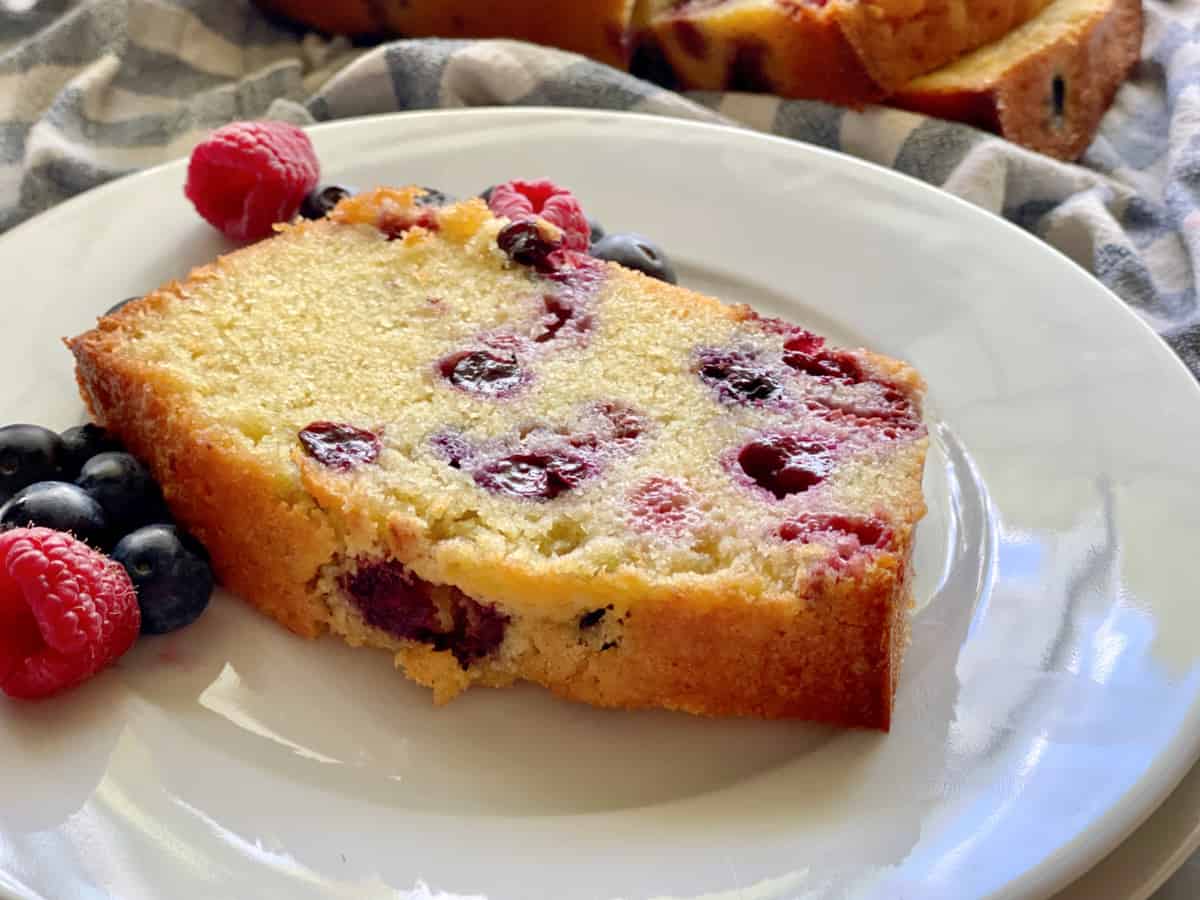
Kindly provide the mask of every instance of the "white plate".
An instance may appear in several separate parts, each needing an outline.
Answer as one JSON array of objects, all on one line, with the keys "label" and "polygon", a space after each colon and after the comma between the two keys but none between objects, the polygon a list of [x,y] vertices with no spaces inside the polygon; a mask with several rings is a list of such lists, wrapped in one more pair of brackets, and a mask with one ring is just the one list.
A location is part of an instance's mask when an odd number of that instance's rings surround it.
[{"label": "white plate", "polygon": [[[117,668],[71,695],[36,707],[0,701],[0,887],[19,897],[159,897],[478,896],[501,900],[852,897],[903,898],[1046,897],[1085,871],[1128,835],[1170,792],[1200,750],[1200,617],[1194,559],[1200,543],[1200,390],[1160,341],[1086,273],[1012,226],[916,182],[827,152],[740,131],[656,119],[586,112],[507,110],[397,116],[323,126],[313,132],[328,179],[356,184],[415,181],[467,194],[506,177],[548,175],[571,187],[608,227],[654,234],[673,252],[684,282],[912,360],[930,382],[929,517],[920,529],[918,607],[891,734],[845,733],[799,724],[701,720],[667,713],[614,713],[566,704],[534,688],[473,692],[444,710],[393,672],[385,655],[294,638],[225,596],[190,630],[139,644]],[[9,272],[0,418],[66,426],[80,417],[69,357],[57,339],[84,329],[111,303],[181,274],[225,247],[182,199],[183,164],[174,164],[86,194],[0,239],[0,271]]]}]

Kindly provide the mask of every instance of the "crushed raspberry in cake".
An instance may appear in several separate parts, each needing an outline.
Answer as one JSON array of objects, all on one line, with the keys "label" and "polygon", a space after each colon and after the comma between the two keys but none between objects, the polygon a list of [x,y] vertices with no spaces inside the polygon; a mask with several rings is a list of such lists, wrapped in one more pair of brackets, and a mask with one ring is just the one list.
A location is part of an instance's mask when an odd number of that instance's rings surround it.
[{"label": "crushed raspberry in cake", "polygon": [[698,507],[699,496],[681,479],[655,475],[633,489],[628,499],[631,523],[640,531],[679,534],[696,524],[700,516]]},{"label": "crushed raspberry in cake", "polygon": [[802,493],[819,484],[831,474],[835,466],[837,443],[828,436],[791,432],[765,435],[747,444],[736,454],[736,465],[753,483],[780,499],[792,494]]},{"label": "crushed raspberry in cake", "polygon": [[476,661],[491,654],[503,641],[509,617],[491,605],[475,601],[456,588],[434,585],[420,578],[398,561],[386,560],[379,562],[361,562],[353,573],[342,575],[341,584],[367,623],[397,638],[430,644],[437,650],[449,650],[464,669]]},{"label": "crushed raspberry in cake", "polygon": [[492,460],[476,471],[474,476],[476,483],[490,491],[538,501],[551,500],[597,474],[596,466],[583,455],[564,449],[524,453],[518,453]]},{"label": "crushed raspberry in cake", "polygon": [[543,426],[521,428],[516,436],[474,445],[460,434],[444,430],[431,435],[430,444],[434,454],[452,468],[470,472],[475,483],[489,492],[537,502],[552,500],[600,474],[604,467],[615,458],[631,452],[648,427],[644,417],[626,404],[608,401],[591,405],[580,412],[575,427],[554,429]]},{"label": "crushed raspberry in cake", "polygon": [[831,351],[824,348],[824,340],[810,333],[801,331],[791,336],[784,342],[783,362],[795,371],[818,377],[824,377],[852,384],[856,384],[864,380],[865,376],[861,366],[851,353],[844,351]]},{"label": "crushed raspberry in cake", "polygon": [[447,381],[455,387],[474,394],[498,398],[511,396],[527,379],[516,354],[511,351],[482,349],[471,351],[460,351],[444,358],[438,363],[438,370]]},{"label": "crushed raspberry in cake", "polygon": [[786,520],[779,528],[778,533],[782,540],[806,543],[821,543],[832,548],[837,558],[847,561],[857,554],[867,550],[888,548],[893,538],[892,530],[879,518],[848,514],[834,514],[806,513]]},{"label": "crushed raspberry in cake", "polygon": [[780,398],[784,392],[783,387],[772,368],[759,362],[752,351],[730,351],[703,347],[698,353],[698,372],[701,378],[714,389],[721,400],[731,403],[762,403]]},{"label": "crushed raspberry in cake", "polygon": [[342,423],[320,421],[312,423],[299,432],[299,439],[307,454],[329,468],[345,471],[376,461],[382,448],[379,436],[371,431]]},{"label": "crushed raspberry in cake", "polygon": [[536,324],[533,339],[536,343],[543,343],[554,339],[569,322],[577,332],[586,329],[589,324],[587,317],[580,314],[578,307],[567,299],[548,293],[542,299],[545,312]]}]

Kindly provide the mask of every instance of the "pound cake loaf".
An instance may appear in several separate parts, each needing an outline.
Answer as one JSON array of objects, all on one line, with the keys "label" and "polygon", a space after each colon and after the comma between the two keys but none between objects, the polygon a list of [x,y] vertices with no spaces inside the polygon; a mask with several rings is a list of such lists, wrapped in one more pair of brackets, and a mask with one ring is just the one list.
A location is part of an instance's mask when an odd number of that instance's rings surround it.
[{"label": "pound cake loaf", "polygon": [[853,106],[879,101],[910,81],[1002,36],[1037,13],[1050,0],[833,0],[817,3],[784,2],[780,0],[691,0],[652,0],[641,35],[642,52],[663,58],[679,87],[695,89],[766,91],[794,98],[820,99]]},{"label": "pound cake loaf", "polygon": [[569,11],[559,11],[538,0],[507,0],[503,3],[453,2],[442,0],[295,0],[258,0],[259,5],[270,11],[304,23],[321,31],[361,36],[395,34],[413,37],[478,38],[502,37],[559,47],[623,69],[629,64],[630,30],[636,0],[571,0]]},{"label": "pound cake loaf", "polygon": [[545,218],[495,216],[480,199],[438,207],[422,188],[381,189],[344,200],[324,219],[294,224],[125,306],[70,343],[82,395],[92,414],[151,466],[176,517],[205,543],[222,583],[300,635],[334,633],[353,645],[383,648],[441,703],[470,686],[534,681],[565,697],[607,707],[659,707],[699,714],[801,718],[887,730],[906,635],[914,528],[925,510],[920,484],[927,439],[921,416],[922,380],[907,364],[864,350],[837,349],[808,331],[593,258]]},{"label": "pound cake loaf", "polygon": [[1040,14],[996,43],[983,47],[944,68],[911,81],[889,101],[893,105],[942,118],[959,121],[994,132],[1014,142],[1061,159],[1075,160],[1088,148],[1118,88],[1139,59],[1143,30],[1142,0],[1056,0]]}]

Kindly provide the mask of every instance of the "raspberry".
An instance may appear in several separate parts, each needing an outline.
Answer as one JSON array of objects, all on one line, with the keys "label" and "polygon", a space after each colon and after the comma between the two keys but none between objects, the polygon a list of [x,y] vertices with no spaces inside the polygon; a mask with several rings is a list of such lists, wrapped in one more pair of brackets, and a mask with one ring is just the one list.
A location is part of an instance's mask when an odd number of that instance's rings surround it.
[{"label": "raspberry", "polygon": [[140,630],[140,613],[133,585],[123,567],[67,534],[43,527],[13,529],[0,535],[0,689],[13,698],[32,699],[46,697],[84,682],[125,653],[133,644]]},{"label": "raspberry", "polygon": [[308,136],[299,128],[283,122],[247,122],[233,122],[215,131],[192,150],[184,192],[203,218],[232,239],[242,241],[256,240],[270,234],[274,223],[292,220],[307,195],[319,182],[319,164]]},{"label": "raspberry", "polygon": [[590,244],[591,227],[581,206],[572,193],[548,180],[533,181],[514,180],[497,186],[492,190],[488,203],[493,213],[517,221],[537,215],[564,231],[563,244],[564,249],[586,252]]}]

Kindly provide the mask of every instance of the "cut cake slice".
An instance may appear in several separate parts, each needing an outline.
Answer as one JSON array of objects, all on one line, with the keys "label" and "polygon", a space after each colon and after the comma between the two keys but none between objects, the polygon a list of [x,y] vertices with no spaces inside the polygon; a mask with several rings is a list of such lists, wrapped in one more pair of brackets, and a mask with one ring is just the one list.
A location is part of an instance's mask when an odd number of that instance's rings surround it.
[{"label": "cut cake slice", "polygon": [[893,105],[946,119],[964,122],[996,133],[1016,143],[1062,159],[1076,160],[1093,140],[1101,119],[1117,90],[1139,58],[1143,29],[1141,0],[1056,0],[1036,17],[998,41],[975,51],[950,65],[912,81],[887,102]]},{"label": "cut cake slice", "polygon": [[1038,12],[1050,0],[830,0],[826,2],[782,2],[778,0],[695,0],[683,4],[672,0],[649,0],[642,10],[641,57],[661,55],[680,88],[768,92],[791,98],[817,99],[854,106],[880,101],[912,79],[1000,37]]},{"label": "cut cake slice", "polygon": [[835,349],[808,331],[561,248],[555,225],[494,217],[479,199],[438,209],[421,205],[421,188],[383,189],[344,201],[324,220],[281,227],[277,236],[222,258],[102,319],[96,328],[70,341],[83,397],[93,415],[150,464],[178,520],[205,542],[222,583],[300,635],[334,632],[352,644],[384,648],[441,702],[470,686],[533,680],[568,698],[610,707],[660,707],[702,714],[800,718],[887,729],[906,634],[914,527],[925,511],[920,484],[927,439],[921,417],[922,380],[909,365],[867,351]]}]

